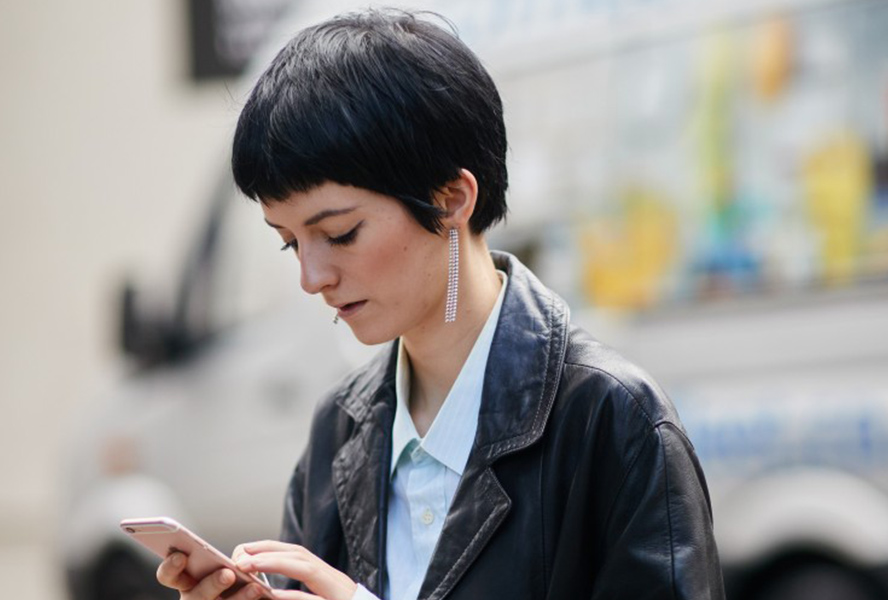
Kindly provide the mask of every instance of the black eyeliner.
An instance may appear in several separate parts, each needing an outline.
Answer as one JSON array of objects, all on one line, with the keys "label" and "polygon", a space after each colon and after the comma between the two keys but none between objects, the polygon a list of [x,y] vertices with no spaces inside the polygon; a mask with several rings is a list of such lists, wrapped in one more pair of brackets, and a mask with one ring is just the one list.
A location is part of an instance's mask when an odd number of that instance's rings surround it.
[{"label": "black eyeliner", "polygon": [[352,229],[348,232],[340,236],[336,237],[328,238],[328,242],[333,246],[347,245],[353,242],[357,235],[358,231],[364,223],[363,219]]}]

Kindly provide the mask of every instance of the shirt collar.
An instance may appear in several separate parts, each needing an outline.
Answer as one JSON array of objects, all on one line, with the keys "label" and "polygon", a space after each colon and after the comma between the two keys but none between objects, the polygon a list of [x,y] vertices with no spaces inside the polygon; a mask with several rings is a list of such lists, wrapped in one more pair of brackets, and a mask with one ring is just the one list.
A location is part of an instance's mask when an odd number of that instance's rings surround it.
[{"label": "shirt collar", "polygon": [[485,372],[489,353],[501,310],[508,277],[504,272],[497,270],[502,283],[498,297],[485,324],[459,374],[425,437],[419,437],[409,412],[408,404],[411,373],[409,359],[403,341],[399,341],[396,375],[396,407],[392,432],[392,456],[390,474],[393,475],[405,449],[418,445],[433,458],[461,476],[469,457],[476,433]]}]

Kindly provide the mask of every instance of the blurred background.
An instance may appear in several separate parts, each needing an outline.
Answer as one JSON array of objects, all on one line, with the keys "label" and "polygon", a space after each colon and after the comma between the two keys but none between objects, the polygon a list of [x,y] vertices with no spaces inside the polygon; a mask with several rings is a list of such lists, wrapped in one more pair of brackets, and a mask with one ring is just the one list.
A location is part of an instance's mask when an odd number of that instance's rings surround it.
[{"label": "blurred background", "polygon": [[117,290],[128,273],[155,273],[162,282],[174,267],[200,218],[206,185],[216,176],[237,110],[222,80],[195,81],[190,74],[188,8],[178,2],[20,2],[0,1],[0,178],[6,215],[2,218],[0,352],[0,577],[12,586],[4,596],[51,600],[63,598],[63,572],[55,546],[62,490],[60,462],[73,421],[95,403],[105,382],[114,378],[119,359]]},{"label": "blurred background", "polygon": [[[444,13],[489,67],[503,94],[510,141],[510,222],[492,233],[490,245],[515,252],[570,302],[576,320],[654,373],[677,404],[709,478],[730,599],[888,598],[888,3],[877,0],[556,0],[424,0],[408,4]],[[300,294],[297,262],[282,254],[255,207],[235,194],[227,173],[228,146],[237,114],[256,72],[297,28],[356,4],[345,1],[221,0],[146,2],[0,2],[0,180],[4,187],[0,369],[0,572],[7,596],[27,600],[133,600],[165,597],[150,583],[155,564],[116,531],[120,517],[172,515],[226,551],[244,540],[275,536],[286,481],[302,446],[314,402],[336,377],[369,356],[320,304]]]}]

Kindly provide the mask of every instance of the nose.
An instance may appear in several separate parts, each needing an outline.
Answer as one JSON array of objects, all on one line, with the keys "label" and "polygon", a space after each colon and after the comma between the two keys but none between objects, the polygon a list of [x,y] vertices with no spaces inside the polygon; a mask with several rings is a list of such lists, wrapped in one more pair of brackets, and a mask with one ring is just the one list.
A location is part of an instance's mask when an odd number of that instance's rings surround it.
[{"label": "nose", "polygon": [[335,285],[338,280],[337,270],[334,265],[330,262],[323,251],[318,252],[305,248],[300,253],[300,262],[301,266],[300,283],[304,291],[310,294],[316,294],[323,291],[326,288]]}]

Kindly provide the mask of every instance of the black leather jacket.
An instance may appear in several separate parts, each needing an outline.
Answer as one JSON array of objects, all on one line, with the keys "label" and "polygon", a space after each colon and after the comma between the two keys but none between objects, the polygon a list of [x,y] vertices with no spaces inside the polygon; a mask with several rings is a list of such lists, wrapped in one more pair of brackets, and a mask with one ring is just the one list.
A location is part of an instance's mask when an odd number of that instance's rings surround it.
[{"label": "black leather jacket", "polygon": [[[722,578],[713,532],[709,499],[703,472],[671,402],[647,374],[570,323],[568,307],[513,256],[494,252],[496,265],[510,276],[489,357],[475,442],[420,592],[419,599],[487,600],[492,599],[707,599],[724,597]],[[309,446],[293,473],[286,503],[282,540],[302,544],[379,595],[383,588],[390,441],[394,407],[395,345],[340,384],[316,409]]]}]

